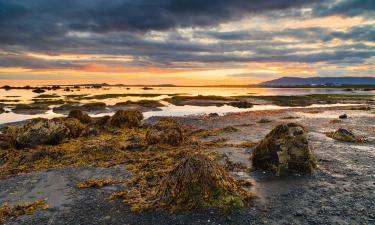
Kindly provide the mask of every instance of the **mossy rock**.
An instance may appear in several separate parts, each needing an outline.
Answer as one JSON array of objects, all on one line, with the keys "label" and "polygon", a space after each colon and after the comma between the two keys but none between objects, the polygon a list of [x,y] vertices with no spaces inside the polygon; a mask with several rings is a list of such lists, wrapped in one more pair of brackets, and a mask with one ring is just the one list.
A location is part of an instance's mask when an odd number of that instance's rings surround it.
[{"label": "mossy rock", "polygon": [[171,145],[176,146],[180,145],[183,142],[184,138],[183,130],[181,125],[174,120],[170,118],[164,118],[160,120],[157,123],[150,127],[146,135],[146,139],[148,144],[167,144]]},{"label": "mossy rock", "polygon": [[68,118],[73,118],[78,119],[81,123],[86,124],[91,122],[92,120],[90,116],[88,114],[84,113],[80,110],[73,110],[69,112]]},{"label": "mossy rock", "polygon": [[197,209],[218,208],[227,210],[243,208],[247,206],[251,196],[248,192],[241,187],[239,183],[233,178],[219,165],[205,155],[201,154],[194,154],[190,153],[185,155],[177,166],[169,172],[146,198],[146,204],[139,206],[147,210],[154,210],[165,209],[172,212]]},{"label": "mossy rock", "polygon": [[62,142],[66,138],[70,136],[69,130],[63,122],[39,118],[33,120],[29,123],[23,126],[16,127],[13,131],[18,131],[12,135],[15,139],[16,145],[19,147],[33,147],[40,144],[58,144]]},{"label": "mossy rock", "polygon": [[85,129],[85,125],[81,123],[81,121],[75,118],[70,118],[68,117],[64,122],[65,126],[69,129],[71,137],[76,138],[80,136],[84,130]]},{"label": "mossy rock", "polygon": [[113,127],[122,128],[127,128],[140,127],[143,119],[143,113],[137,110],[119,110],[110,118],[108,122],[109,126]]},{"label": "mossy rock", "polygon": [[346,129],[342,128],[341,128],[336,131],[332,133],[328,134],[328,136],[336,140],[347,142],[361,142],[362,140],[354,135],[352,132]]},{"label": "mossy rock", "polygon": [[254,168],[257,169],[267,170],[275,173],[278,175],[282,175],[286,173],[298,173],[302,174],[307,173],[312,173],[316,166],[316,160],[310,148],[308,141],[308,137],[306,129],[301,125],[293,123],[289,123],[287,124],[282,124],[275,127],[255,148],[252,155],[252,163]]}]

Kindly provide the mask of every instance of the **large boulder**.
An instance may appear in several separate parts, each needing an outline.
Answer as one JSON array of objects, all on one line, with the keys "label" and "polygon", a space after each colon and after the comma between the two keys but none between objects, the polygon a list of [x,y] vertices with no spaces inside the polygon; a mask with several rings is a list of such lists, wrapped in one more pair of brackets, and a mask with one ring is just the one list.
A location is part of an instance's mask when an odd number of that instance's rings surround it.
[{"label": "large boulder", "polygon": [[69,137],[70,133],[68,128],[63,122],[59,121],[45,119],[39,118],[41,119],[34,119],[29,123],[23,126],[18,128],[18,133],[14,134],[16,145],[20,147],[33,147],[40,144],[58,144],[62,142],[65,138]]},{"label": "large boulder", "polygon": [[282,124],[275,127],[255,148],[252,155],[252,164],[255,169],[261,169],[271,171],[279,175],[287,173],[312,173],[316,166],[316,160],[309,146],[306,128],[300,125],[293,123],[286,124]]},{"label": "large boulder", "polygon": [[157,123],[150,127],[146,135],[146,140],[148,144],[167,144],[171,145],[176,146],[180,145],[183,141],[184,137],[183,138],[183,133],[182,126],[174,120],[169,118],[164,118],[160,120]]},{"label": "large boulder", "polygon": [[90,116],[88,114],[84,113],[80,110],[73,110],[69,112],[68,118],[73,118],[78,119],[81,123],[86,124],[91,122],[92,120]]},{"label": "large boulder", "polygon": [[110,126],[114,127],[123,128],[130,128],[137,127],[141,126],[141,125],[143,118],[143,113],[137,110],[119,110],[110,118],[108,122]]}]

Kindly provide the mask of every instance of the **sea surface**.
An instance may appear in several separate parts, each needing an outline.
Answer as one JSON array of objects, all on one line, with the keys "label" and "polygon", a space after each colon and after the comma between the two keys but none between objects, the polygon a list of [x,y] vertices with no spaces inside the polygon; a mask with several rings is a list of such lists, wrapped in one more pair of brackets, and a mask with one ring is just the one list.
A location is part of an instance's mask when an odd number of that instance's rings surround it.
[{"label": "sea surface", "polygon": [[[69,95],[81,95],[87,97],[98,95],[115,94],[155,94],[158,96],[130,96],[109,98],[99,99],[79,100],[80,103],[99,102],[103,102],[109,105],[113,105],[119,102],[124,102],[129,100],[136,101],[145,99],[152,100],[161,100],[169,97],[173,95],[189,95],[193,96],[200,95],[233,96],[246,96],[250,95],[259,96],[269,96],[284,95],[291,96],[296,95],[319,94],[348,94],[375,95],[375,91],[354,91],[350,92],[346,91],[341,88],[245,88],[203,87],[154,87],[149,90],[145,90],[141,87],[122,87],[84,88],[77,89],[71,88],[70,92],[63,89],[55,90],[47,90],[43,95],[47,94],[49,95],[54,94],[57,96],[49,99],[57,100],[61,99],[66,100]],[[18,114],[11,111],[15,104],[31,104],[40,94],[35,93],[31,90],[19,89],[14,89],[8,90],[0,89],[0,102],[4,105],[5,113],[0,114],[0,124],[15,122],[38,117],[49,118],[58,117],[63,115],[52,112],[52,108],[59,105],[51,105],[49,110],[42,114],[30,115]],[[221,106],[177,106],[161,101],[165,106],[159,111],[144,112],[145,119],[154,116],[180,116],[195,115],[213,113],[224,114],[238,112],[261,110],[267,109],[274,110],[286,108],[274,105],[257,105],[248,109],[241,109],[227,105]],[[103,113],[90,116],[100,116],[114,114],[113,113]],[[324,107],[328,105],[318,105],[320,107]],[[311,107],[316,107],[317,105],[312,105]]]}]

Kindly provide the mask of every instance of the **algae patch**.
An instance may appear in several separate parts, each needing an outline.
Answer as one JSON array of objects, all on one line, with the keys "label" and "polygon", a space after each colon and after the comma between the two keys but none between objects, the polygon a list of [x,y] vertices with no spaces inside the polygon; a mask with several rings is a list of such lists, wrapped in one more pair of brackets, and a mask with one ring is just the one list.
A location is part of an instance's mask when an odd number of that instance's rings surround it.
[{"label": "algae patch", "polygon": [[7,203],[5,203],[1,206],[0,211],[0,223],[4,223],[8,219],[17,217],[25,215],[32,215],[37,209],[41,209],[44,210],[48,209],[48,206],[44,201],[40,200],[36,200],[38,201],[24,203],[11,206]]}]

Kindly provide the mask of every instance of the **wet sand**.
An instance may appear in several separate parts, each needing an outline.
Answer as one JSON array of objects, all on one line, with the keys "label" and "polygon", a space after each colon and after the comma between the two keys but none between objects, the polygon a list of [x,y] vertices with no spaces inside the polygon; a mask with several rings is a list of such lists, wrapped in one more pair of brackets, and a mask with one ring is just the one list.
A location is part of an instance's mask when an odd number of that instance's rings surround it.
[{"label": "wet sand", "polygon": [[[256,185],[251,189],[260,197],[247,208],[235,212],[227,213],[211,210],[174,214],[164,212],[142,213],[135,214],[119,200],[111,201],[107,198],[112,192],[121,190],[122,186],[117,184],[99,189],[79,189],[76,184],[79,180],[95,177],[112,176],[116,178],[126,179],[129,174],[122,165],[110,168],[72,168],[52,169],[31,173],[0,181],[0,202],[8,201],[14,203],[43,199],[51,206],[48,211],[39,211],[34,215],[8,220],[6,224],[375,224],[375,117],[374,110],[351,110],[347,107],[313,108],[301,108],[237,113],[221,116],[194,116],[177,118],[178,121],[194,129],[211,129],[232,126],[239,130],[232,132],[223,132],[204,139],[209,140],[226,138],[228,143],[238,144],[244,141],[259,141],[274,127],[279,123],[296,122],[308,128],[310,144],[318,160],[318,168],[312,176],[291,175],[286,177],[278,177],[262,171],[232,173],[236,176],[250,177],[256,181]],[[333,131],[341,127],[351,129],[356,135],[369,139],[368,143],[348,143],[336,141],[325,136],[324,132]],[[212,149],[212,151],[225,152],[229,160],[251,166],[249,159],[252,149],[226,146]],[[350,117],[339,123],[330,122],[344,113]],[[144,123],[154,123],[159,118],[151,117]],[[262,119],[269,119],[269,123],[258,123]]]}]

